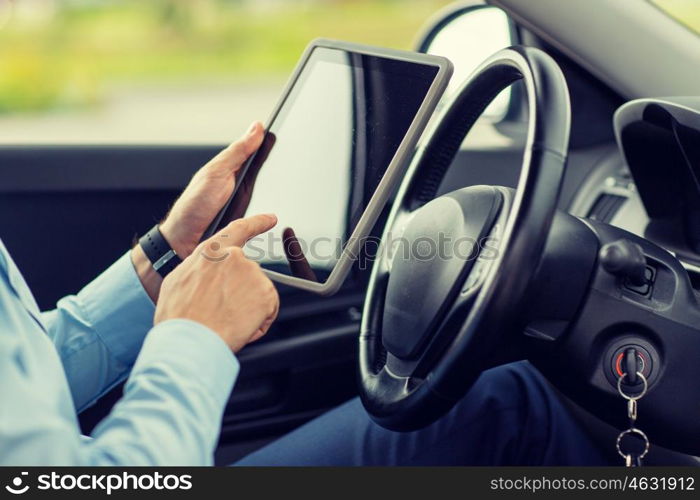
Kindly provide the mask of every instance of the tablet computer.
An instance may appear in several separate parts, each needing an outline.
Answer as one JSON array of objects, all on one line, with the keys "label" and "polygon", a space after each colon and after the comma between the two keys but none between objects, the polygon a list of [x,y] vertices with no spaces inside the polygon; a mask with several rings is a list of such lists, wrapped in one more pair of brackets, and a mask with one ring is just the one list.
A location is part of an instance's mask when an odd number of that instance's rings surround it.
[{"label": "tablet computer", "polygon": [[248,242],[245,249],[248,256],[259,262],[273,281],[323,294],[332,294],[341,286],[385,205],[403,177],[418,140],[446,87],[452,72],[451,63],[443,57],[320,39],[312,42],[305,51],[265,127],[266,133],[261,147],[239,171],[234,193],[204,234],[205,239],[236,218],[257,213],[275,213],[279,222],[273,230]]}]

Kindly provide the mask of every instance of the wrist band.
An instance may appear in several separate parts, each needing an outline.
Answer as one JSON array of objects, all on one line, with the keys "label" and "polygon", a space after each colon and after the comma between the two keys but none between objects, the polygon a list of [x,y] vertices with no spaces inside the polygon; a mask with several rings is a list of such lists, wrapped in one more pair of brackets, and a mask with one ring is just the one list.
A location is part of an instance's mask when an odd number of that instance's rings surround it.
[{"label": "wrist band", "polygon": [[139,239],[139,244],[148,258],[156,272],[164,278],[166,276],[182,262],[180,258],[160,232],[157,224]]}]

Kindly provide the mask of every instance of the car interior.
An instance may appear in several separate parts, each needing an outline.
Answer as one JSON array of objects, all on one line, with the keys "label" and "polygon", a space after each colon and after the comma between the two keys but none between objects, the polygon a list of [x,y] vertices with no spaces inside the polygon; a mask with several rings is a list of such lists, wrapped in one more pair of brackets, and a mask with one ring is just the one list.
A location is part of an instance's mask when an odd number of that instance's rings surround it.
[{"label": "car interior", "polygon": [[[387,428],[408,431],[431,423],[461,397],[484,368],[527,358],[544,374],[602,449],[621,464],[614,440],[629,421],[622,394],[644,394],[639,403],[639,423],[652,445],[644,464],[699,464],[700,436],[695,429],[700,407],[697,361],[700,357],[700,182],[700,35],[662,11],[654,2],[639,0],[591,0],[581,2],[502,0],[454,2],[427,19],[415,39],[414,50],[448,57],[456,67],[452,81],[413,158],[406,179],[371,232],[378,237],[409,213],[417,214],[401,229],[422,236],[438,229],[425,222],[446,198],[466,214],[483,218],[473,234],[497,236],[504,244],[503,258],[447,270],[411,260],[397,266],[378,258],[373,266],[362,265],[371,255],[359,260],[338,292],[328,297],[278,284],[281,306],[278,320],[263,339],[240,352],[241,373],[224,414],[216,464],[228,464],[358,394],[372,417]],[[60,297],[78,290],[103,270],[165,214],[194,172],[225,145],[0,145],[0,234],[43,309],[51,309]],[[109,411],[122,392],[118,386],[79,416],[84,433],[90,431]],[[503,34],[483,44],[477,34],[485,28]],[[395,292],[419,287],[428,298]],[[583,18],[591,29],[576,29]],[[402,380],[386,376],[386,366]]]}]

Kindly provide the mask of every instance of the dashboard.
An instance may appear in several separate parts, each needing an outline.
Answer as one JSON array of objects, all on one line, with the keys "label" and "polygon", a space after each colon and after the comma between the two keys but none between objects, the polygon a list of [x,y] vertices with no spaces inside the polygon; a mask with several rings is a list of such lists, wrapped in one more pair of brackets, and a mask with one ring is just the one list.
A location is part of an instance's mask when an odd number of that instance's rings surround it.
[{"label": "dashboard", "polygon": [[614,121],[617,144],[602,155],[581,185],[570,206],[570,212],[574,215],[608,223],[650,240],[675,255],[689,273],[692,281],[700,282],[700,98],[684,97],[678,98],[640,99],[626,103],[615,113]]},{"label": "dashboard", "polygon": [[579,193],[574,197],[569,211],[574,215],[610,224],[621,228],[643,237],[645,229],[649,222],[649,217],[636,187],[630,171],[617,149],[611,147],[610,151],[598,162],[591,173],[581,186]]}]

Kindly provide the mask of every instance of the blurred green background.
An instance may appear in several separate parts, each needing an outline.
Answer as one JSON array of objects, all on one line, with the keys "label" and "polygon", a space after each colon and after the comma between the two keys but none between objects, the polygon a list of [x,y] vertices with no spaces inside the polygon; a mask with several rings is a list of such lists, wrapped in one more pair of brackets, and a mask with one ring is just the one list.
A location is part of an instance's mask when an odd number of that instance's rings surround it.
[{"label": "blurred green background", "polygon": [[311,39],[321,36],[408,49],[419,28],[432,13],[449,2],[445,0],[254,0],[0,0],[0,114],[30,113],[55,109],[99,106],[109,93],[109,87],[147,82],[189,85],[204,81],[251,81],[287,76],[304,47]]},{"label": "blurred green background", "polygon": [[[224,144],[246,129],[251,120],[265,120],[306,44],[315,37],[328,37],[409,50],[424,23],[451,0],[0,0],[0,144],[193,143]],[[695,31],[700,32],[700,0],[650,0],[662,10]]]},{"label": "blurred green background", "polygon": [[700,0],[649,0],[654,4],[669,15],[688,28],[698,34],[700,34]]}]

